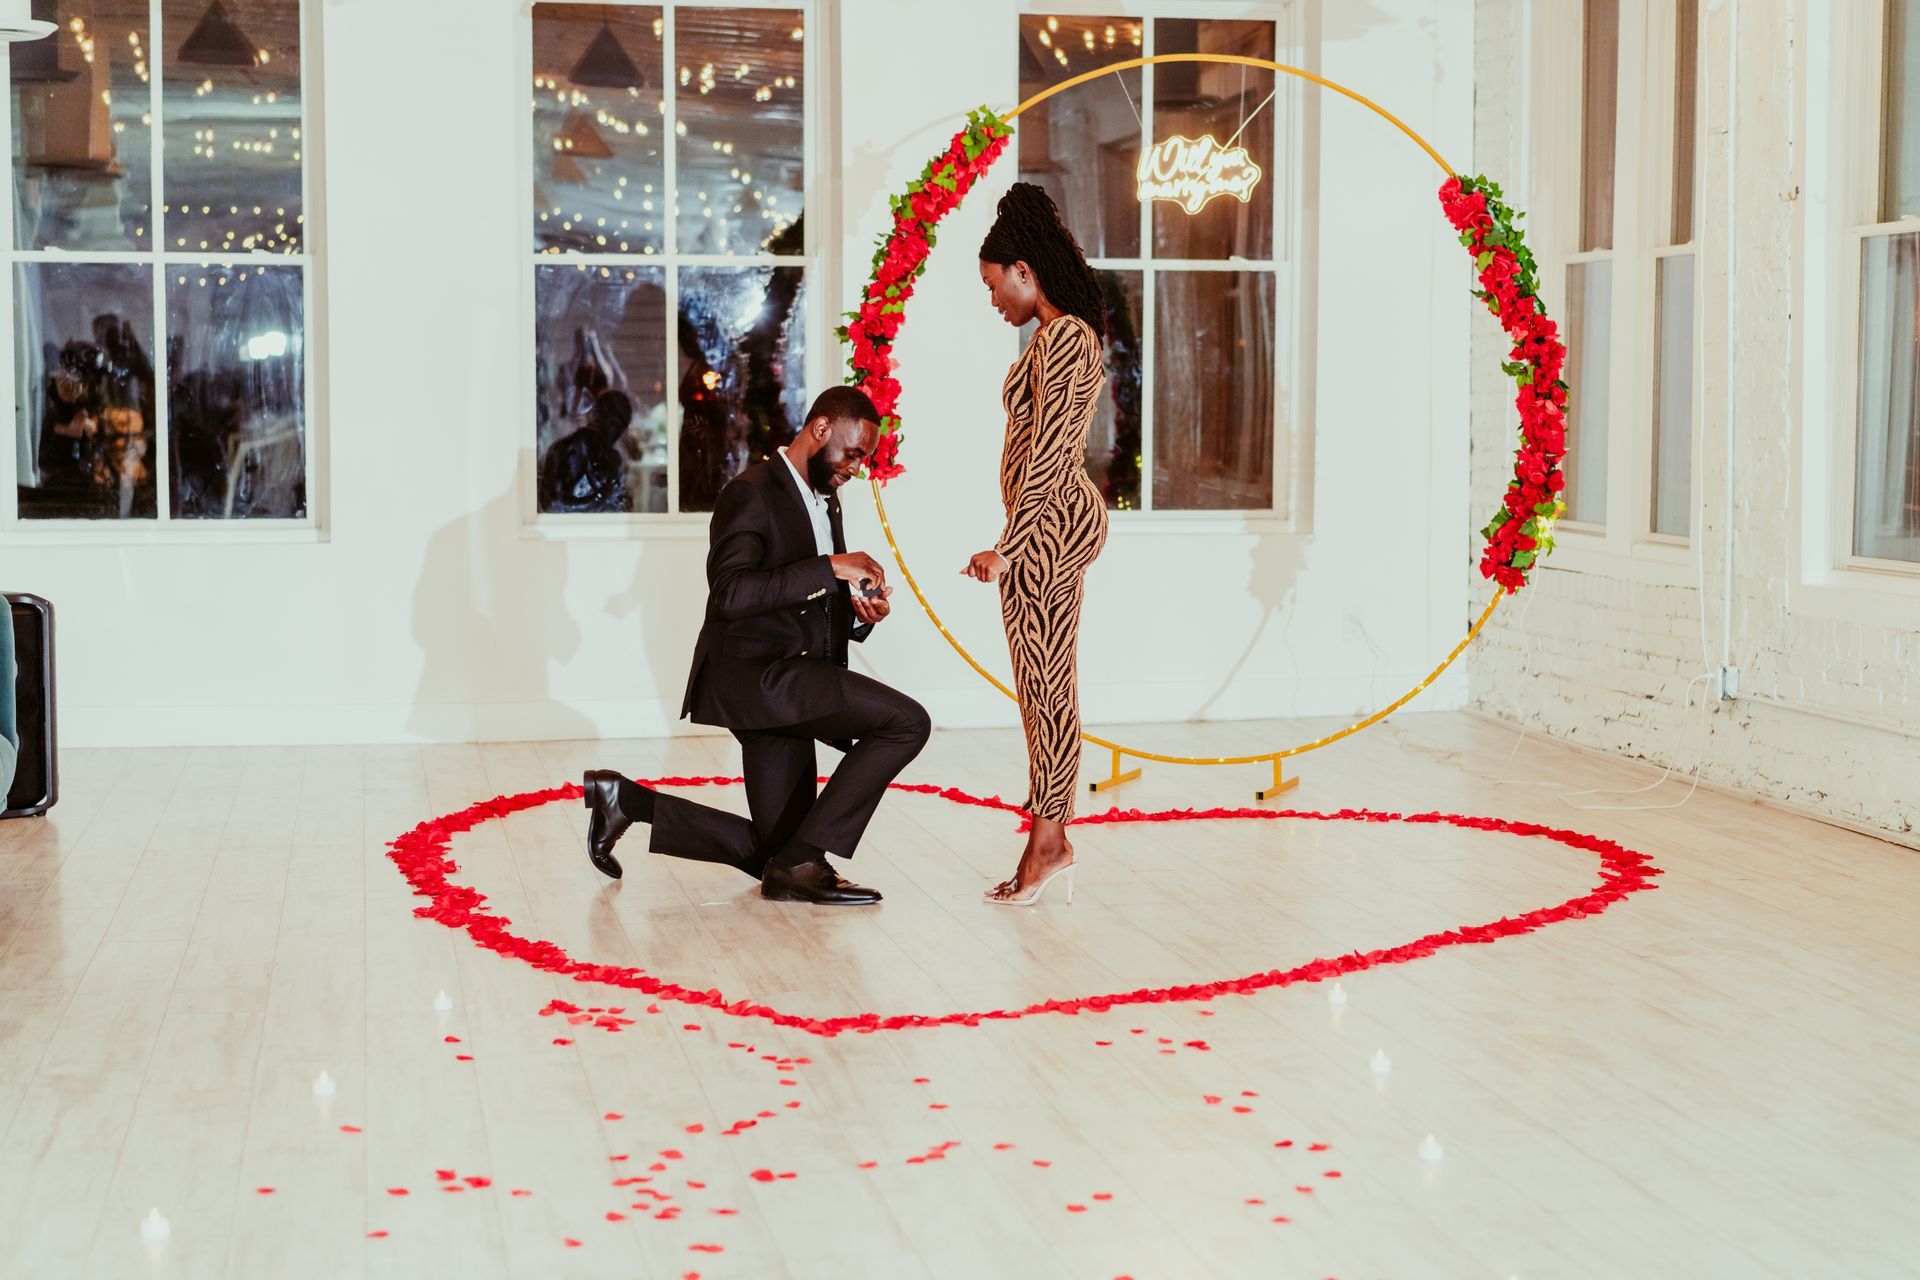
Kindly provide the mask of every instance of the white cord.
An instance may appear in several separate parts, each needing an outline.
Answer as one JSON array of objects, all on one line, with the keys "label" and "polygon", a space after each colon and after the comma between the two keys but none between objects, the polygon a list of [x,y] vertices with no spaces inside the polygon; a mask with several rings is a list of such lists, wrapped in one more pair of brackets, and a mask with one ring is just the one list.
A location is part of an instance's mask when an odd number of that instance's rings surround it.
[{"label": "white cord", "polygon": [[1673,803],[1642,805],[1583,805],[1571,803],[1574,796],[1605,795],[1627,796],[1645,793],[1662,785],[1673,775],[1679,737],[1684,728],[1684,716],[1691,703],[1691,691],[1696,684],[1717,679],[1714,674],[1702,673],[1689,681],[1683,695],[1683,720],[1675,726],[1674,741],[1668,752],[1669,763],[1656,780],[1641,787],[1623,791],[1616,791],[1598,788],[1564,793],[1559,797],[1573,808],[1588,811],[1636,811],[1673,809],[1685,804],[1696,792],[1704,760],[1711,697],[1703,698],[1699,757],[1690,772],[1692,781],[1685,795]]}]

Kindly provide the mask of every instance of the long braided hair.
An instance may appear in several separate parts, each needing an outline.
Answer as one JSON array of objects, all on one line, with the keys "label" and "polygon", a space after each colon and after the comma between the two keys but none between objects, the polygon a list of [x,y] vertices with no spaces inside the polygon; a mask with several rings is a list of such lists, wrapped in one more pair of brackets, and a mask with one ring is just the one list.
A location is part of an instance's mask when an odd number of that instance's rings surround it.
[{"label": "long braided hair", "polygon": [[1035,272],[1040,290],[1052,304],[1086,322],[1103,342],[1107,333],[1105,304],[1099,282],[1071,231],[1064,225],[1054,202],[1040,186],[1017,181],[999,201],[996,219],[982,243],[979,258],[1005,267],[1023,261]]}]

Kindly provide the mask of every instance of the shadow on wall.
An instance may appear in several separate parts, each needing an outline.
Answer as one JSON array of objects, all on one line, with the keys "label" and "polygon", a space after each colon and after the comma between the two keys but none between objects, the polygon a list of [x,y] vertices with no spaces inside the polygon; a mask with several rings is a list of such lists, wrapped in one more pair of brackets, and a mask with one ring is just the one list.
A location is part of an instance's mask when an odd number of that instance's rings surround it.
[{"label": "shadow on wall", "polygon": [[[1259,617],[1243,649],[1226,670],[1215,690],[1196,707],[1191,718],[1201,720],[1212,718],[1217,711],[1232,719],[1236,713],[1234,706],[1218,707],[1260,646],[1262,640],[1276,619],[1280,619],[1281,645],[1293,665],[1295,714],[1297,710],[1299,667],[1293,658],[1288,607],[1304,567],[1307,539],[1297,534],[1276,534],[1257,537],[1249,554],[1246,592],[1259,608]],[[1253,672],[1256,677],[1271,673]]]},{"label": "shadow on wall", "polygon": [[584,715],[552,699],[549,668],[570,658],[578,651],[582,633],[566,607],[567,547],[564,543],[520,541],[517,486],[512,485],[484,506],[437,529],[428,541],[413,601],[413,635],[425,660],[407,727],[414,736],[431,741],[470,741],[521,735],[520,724],[548,740],[598,737],[594,724]]}]

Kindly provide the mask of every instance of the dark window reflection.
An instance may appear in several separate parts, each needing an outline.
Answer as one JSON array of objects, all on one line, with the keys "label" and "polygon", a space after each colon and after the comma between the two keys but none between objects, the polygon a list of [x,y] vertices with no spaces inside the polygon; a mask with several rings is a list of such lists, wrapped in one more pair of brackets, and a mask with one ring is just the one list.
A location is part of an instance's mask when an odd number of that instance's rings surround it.
[{"label": "dark window reflection", "polygon": [[677,253],[718,255],[804,252],[800,237],[783,234],[798,225],[804,213],[804,154],[805,36],[801,10],[727,9],[688,6],[676,9],[675,93],[681,137],[676,172]]},{"label": "dark window reflection", "polygon": [[[1101,488],[1109,509],[1126,510],[1139,508],[1142,453],[1142,275],[1140,271],[1097,271],[1105,300],[1108,337],[1105,359],[1107,377],[1088,436],[1086,463],[1089,475]],[[1023,350],[1037,326],[1030,325],[1020,331]]]},{"label": "dark window reflection", "polygon": [[[1021,179],[1046,188],[1090,258],[1139,256],[1140,216],[1136,173],[1141,147],[1142,71],[1137,68],[1109,75],[1054,96],[1021,117],[1016,135]],[[1027,15],[1020,19],[1019,50],[1020,100],[1099,67],[1140,57],[1142,24],[1125,18]]]},{"label": "dark window reflection", "polygon": [[28,264],[16,267],[15,333],[19,461],[19,512],[25,519],[101,519],[152,518],[156,515],[152,268],[139,264]]},{"label": "dark window reflection", "polygon": [[538,500],[541,513],[667,511],[668,491],[665,381],[666,321],[665,273],[661,268],[572,265],[536,266],[536,343]]},{"label": "dark window reflection", "polygon": [[1271,272],[1161,271],[1156,278],[1156,304],[1153,507],[1157,510],[1259,510],[1273,507],[1275,304],[1275,277]]},{"label": "dark window reflection", "polygon": [[[1196,139],[1210,135],[1223,146],[1245,147],[1264,175],[1246,203],[1230,195],[1214,198],[1196,215],[1166,201],[1153,202],[1154,254],[1160,258],[1217,259],[1232,257],[1270,259],[1273,254],[1276,101],[1267,101],[1275,86],[1275,72],[1238,65],[1175,63],[1155,66],[1154,138],[1157,142],[1176,135]],[[1208,53],[1274,59],[1274,27],[1270,21],[1159,19],[1155,26],[1156,53]]]},{"label": "dark window reflection", "polygon": [[[687,268],[679,273],[680,508],[689,512],[711,511],[720,489],[750,463],[767,458],[796,434],[806,409],[806,287],[802,268]],[[788,233],[797,239],[801,229],[796,224]]]},{"label": "dark window reflection", "polygon": [[657,6],[537,4],[533,11],[534,236],[536,249],[544,252],[657,253],[664,251],[667,200],[664,175],[663,10]]},{"label": "dark window reflection", "polygon": [[164,0],[162,10],[169,57],[162,61],[165,137],[166,243],[160,247],[171,252],[305,252],[300,95],[300,0]]},{"label": "dark window reflection", "polygon": [[32,16],[58,25],[47,38],[9,44],[13,97],[15,245],[20,248],[136,250],[150,248],[153,234],[148,81],[151,75],[148,0],[33,0]]},{"label": "dark window reflection", "polygon": [[298,518],[306,516],[303,267],[239,263],[166,266],[172,514],[177,518]]}]

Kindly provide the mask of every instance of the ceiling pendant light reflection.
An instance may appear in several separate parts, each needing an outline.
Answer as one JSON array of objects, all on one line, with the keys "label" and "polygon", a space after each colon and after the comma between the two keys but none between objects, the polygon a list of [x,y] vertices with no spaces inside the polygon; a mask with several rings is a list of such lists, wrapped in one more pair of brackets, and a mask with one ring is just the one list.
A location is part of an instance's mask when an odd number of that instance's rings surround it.
[{"label": "ceiling pendant light reflection", "polygon": [[617,89],[637,88],[641,80],[641,71],[616,37],[609,22],[603,21],[602,27],[574,65],[569,77],[576,85]]},{"label": "ceiling pendant light reflection", "polygon": [[253,67],[259,59],[258,49],[240,30],[227,13],[223,0],[212,0],[199,22],[179,48],[178,59],[185,64],[225,67]]}]

